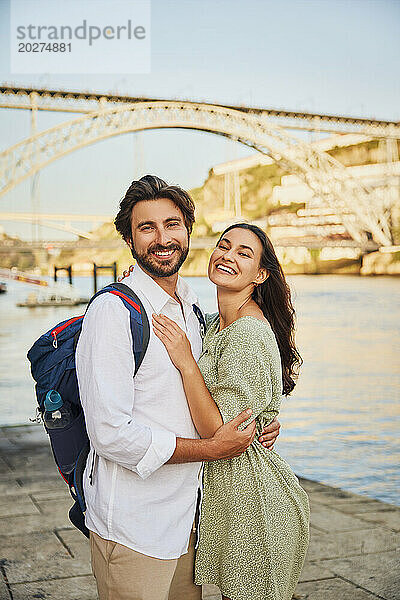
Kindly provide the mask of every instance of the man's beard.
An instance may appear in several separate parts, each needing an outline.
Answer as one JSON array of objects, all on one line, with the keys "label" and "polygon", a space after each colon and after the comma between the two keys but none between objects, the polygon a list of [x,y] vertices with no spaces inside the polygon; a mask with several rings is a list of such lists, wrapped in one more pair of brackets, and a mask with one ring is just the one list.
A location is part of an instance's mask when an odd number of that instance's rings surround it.
[{"label": "man's beard", "polygon": [[[149,274],[155,277],[168,277],[177,273],[187,257],[189,250],[189,246],[183,248],[177,244],[172,244],[168,246],[162,246],[157,244],[149,248],[144,253],[138,253],[133,246],[131,250],[132,255],[140,267],[141,267]],[[176,250],[170,260],[157,260],[157,257],[153,255],[153,252],[164,252],[171,250]]]}]

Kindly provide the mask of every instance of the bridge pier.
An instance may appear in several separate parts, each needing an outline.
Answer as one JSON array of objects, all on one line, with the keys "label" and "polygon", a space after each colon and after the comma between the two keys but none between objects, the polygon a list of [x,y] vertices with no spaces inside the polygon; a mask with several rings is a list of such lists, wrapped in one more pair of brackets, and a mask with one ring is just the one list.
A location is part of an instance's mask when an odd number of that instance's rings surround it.
[{"label": "bridge pier", "polygon": [[113,274],[114,281],[118,280],[117,279],[117,264],[115,261],[110,265],[98,265],[95,263],[93,263],[93,276],[94,290],[94,294],[96,294],[98,289],[97,282],[97,274],[98,270],[112,270]]},{"label": "bridge pier", "polygon": [[60,271],[66,271],[68,274],[69,284],[72,285],[72,265],[70,265],[67,267],[57,267],[55,264],[54,266],[54,282],[57,282],[57,273]]}]

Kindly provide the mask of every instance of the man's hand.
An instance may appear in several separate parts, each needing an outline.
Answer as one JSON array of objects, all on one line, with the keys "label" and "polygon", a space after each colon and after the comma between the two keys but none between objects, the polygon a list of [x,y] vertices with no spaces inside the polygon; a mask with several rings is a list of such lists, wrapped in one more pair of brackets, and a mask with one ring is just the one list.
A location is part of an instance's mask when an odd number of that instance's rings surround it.
[{"label": "man's hand", "polygon": [[275,443],[279,435],[281,426],[279,422],[276,417],[275,417],[269,425],[263,429],[261,436],[259,436],[258,441],[261,442],[264,447],[270,450],[273,449]]},{"label": "man's hand", "polygon": [[210,449],[210,456],[207,460],[214,460],[232,458],[241,455],[253,441],[256,433],[256,425],[254,420],[246,427],[242,430],[238,430],[238,427],[249,418],[252,412],[251,409],[247,409],[232,420],[220,427],[215,433],[213,437],[208,440]]},{"label": "man's hand", "polygon": [[194,439],[176,438],[176,447],[174,452],[166,464],[176,464],[234,458],[242,454],[254,440],[256,429],[255,421],[253,421],[246,427],[242,431],[237,428],[248,419],[252,413],[251,408],[241,413],[234,419],[223,425],[217,430],[212,438]]}]

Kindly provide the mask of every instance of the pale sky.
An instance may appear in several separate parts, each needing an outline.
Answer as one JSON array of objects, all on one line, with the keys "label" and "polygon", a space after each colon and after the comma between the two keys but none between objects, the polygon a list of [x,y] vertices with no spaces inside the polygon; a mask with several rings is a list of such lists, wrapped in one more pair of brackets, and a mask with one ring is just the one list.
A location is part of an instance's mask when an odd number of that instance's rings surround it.
[{"label": "pale sky", "polygon": [[[0,0],[0,80],[18,85],[118,93],[131,95],[200,100],[319,112],[400,120],[400,2],[396,0],[279,0],[152,0],[151,43],[152,69],[149,75],[49,75],[19,75],[9,71],[9,0]],[[157,174],[171,182],[189,188],[201,185],[214,164],[248,155],[249,149],[211,134],[178,130],[155,131],[119,136],[78,151],[51,164],[40,175],[40,205],[43,212],[115,213],[119,201],[132,179],[147,172]],[[0,151],[29,135],[29,112],[0,109]],[[0,211],[30,211],[29,183],[25,182],[0,199]],[[39,113],[39,130],[72,117],[65,114]],[[30,236],[30,227],[3,223],[7,232]],[[58,233],[44,229],[47,237],[57,239]],[[41,0],[33,0],[36,12],[41,10]],[[94,0],[90,2],[97,11],[100,5]]]}]

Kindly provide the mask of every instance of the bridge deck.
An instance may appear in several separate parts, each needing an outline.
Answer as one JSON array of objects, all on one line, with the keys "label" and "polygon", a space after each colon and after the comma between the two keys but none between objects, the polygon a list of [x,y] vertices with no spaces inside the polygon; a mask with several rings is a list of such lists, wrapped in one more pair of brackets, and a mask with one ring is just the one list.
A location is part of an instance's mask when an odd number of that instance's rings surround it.
[{"label": "bridge deck", "polygon": [[[195,104],[197,100],[187,100],[129,96],[87,91],[57,90],[34,88],[28,88],[5,84],[0,87],[0,108],[9,108],[30,109],[33,93],[36,109],[41,110],[83,113],[93,111],[93,103],[98,104],[104,103],[115,104],[131,104],[141,102],[161,102],[172,101],[181,104]],[[323,132],[342,131],[346,133],[354,131],[358,132],[372,126],[375,131],[379,130],[379,135],[399,136],[400,121],[385,120],[368,117],[356,117],[348,115],[339,115],[280,109],[275,108],[200,102],[204,106],[217,106],[268,117],[286,124],[290,129],[318,130]]]}]

